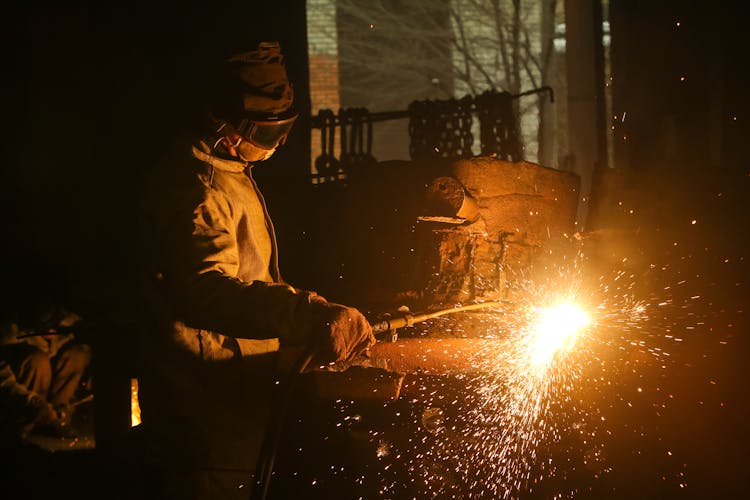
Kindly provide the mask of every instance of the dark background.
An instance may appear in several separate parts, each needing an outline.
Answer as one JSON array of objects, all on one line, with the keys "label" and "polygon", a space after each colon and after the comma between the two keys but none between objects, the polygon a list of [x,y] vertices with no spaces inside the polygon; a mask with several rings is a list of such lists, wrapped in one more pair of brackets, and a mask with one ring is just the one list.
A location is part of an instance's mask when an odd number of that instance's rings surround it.
[{"label": "dark background", "polygon": [[[63,7],[31,2],[28,6],[11,8],[3,14],[3,128],[2,211],[5,223],[2,249],[3,277],[10,311],[42,296],[64,302],[84,316],[129,317],[133,290],[135,216],[140,190],[152,165],[171,142],[176,126],[187,113],[211,58],[228,48],[244,47],[255,39],[272,36],[280,41],[288,57],[290,78],[295,85],[297,106],[305,112],[309,107],[304,1],[281,1],[256,6],[251,2],[225,2],[221,6],[190,4],[150,6],[143,3],[111,4],[85,2]],[[307,162],[305,126],[298,126],[284,149],[257,173],[281,226],[291,205],[271,201],[282,188],[295,209],[295,191],[306,182]]]},{"label": "dark background", "polygon": [[[629,447],[622,448],[615,480],[620,490],[636,496],[665,498],[683,494],[697,498],[740,498],[747,489],[749,344],[746,311],[748,300],[748,195],[750,191],[750,112],[747,28],[741,2],[610,1],[615,113],[627,112],[627,120],[615,124],[615,169],[603,172],[596,226],[624,230],[619,251],[642,258],[635,270],[649,275],[639,286],[654,297],[667,294],[675,304],[664,324],[676,329],[697,325],[696,331],[675,351],[669,374],[655,368],[647,387],[670,392],[677,398],[655,423],[648,404],[635,414],[616,414],[620,418],[656,431],[630,437],[646,449],[651,439],[673,444],[688,464],[690,489],[655,488],[647,479],[655,462],[629,455]],[[301,110],[309,110],[304,1],[273,1],[260,4],[232,2],[208,7],[81,3],[60,7],[35,3],[5,8],[2,17],[3,170],[1,180],[3,312],[11,312],[50,296],[88,317],[118,320],[131,318],[136,264],[133,253],[137,196],[151,165],[166,146],[200,75],[203,58],[224,46],[266,31],[276,32],[286,51]],[[314,231],[326,222],[330,204],[307,188],[308,158],[305,126],[298,126],[287,149],[256,172],[279,231],[282,265],[290,282],[313,289],[333,289],[330,277],[315,270],[335,268],[335,263],[311,262],[309,255],[325,258]],[[675,291],[680,280],[689,288]]]}]

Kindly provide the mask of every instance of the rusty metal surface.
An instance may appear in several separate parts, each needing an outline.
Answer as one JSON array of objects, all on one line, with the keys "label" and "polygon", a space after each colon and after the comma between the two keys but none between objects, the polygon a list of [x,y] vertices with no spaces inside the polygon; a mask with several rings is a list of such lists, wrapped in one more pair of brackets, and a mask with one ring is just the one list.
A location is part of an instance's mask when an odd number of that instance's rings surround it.
[{"label": "rusty metal surface", "polygon": [[447,375],[476,370],[475,362],[477,352],[496,344],[498,340],[483,338],[431,338],[409,338],[399,339],[395,342],[378,342],[371,350],[371,361],[373,365],[408,374],[420,372],[438,375]]},{"label": "rusty metal surface", "polygon": [[385,402],[391,400],[398,399],[405,373],[374,367],[353,366],[348,369],[340,372],[334,371],[314,371],[307,374],[312,385],[312,392],[319,398],[326,400],[349,400],[354,401]]}]

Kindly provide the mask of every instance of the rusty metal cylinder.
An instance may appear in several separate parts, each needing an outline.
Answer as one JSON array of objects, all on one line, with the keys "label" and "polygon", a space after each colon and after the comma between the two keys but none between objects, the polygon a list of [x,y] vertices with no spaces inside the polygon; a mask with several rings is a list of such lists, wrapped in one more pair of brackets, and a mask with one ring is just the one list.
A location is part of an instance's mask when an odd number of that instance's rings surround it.
[{"label": "rusty metal cylinder", "polygon": [[479,216],[479,209],[476,202],[469,194],[458,180],[452,177],[446,176],[436,178],[428,184],[425,196],[426,208],[430,213],[426,215],[461,218],[473,223]]}]

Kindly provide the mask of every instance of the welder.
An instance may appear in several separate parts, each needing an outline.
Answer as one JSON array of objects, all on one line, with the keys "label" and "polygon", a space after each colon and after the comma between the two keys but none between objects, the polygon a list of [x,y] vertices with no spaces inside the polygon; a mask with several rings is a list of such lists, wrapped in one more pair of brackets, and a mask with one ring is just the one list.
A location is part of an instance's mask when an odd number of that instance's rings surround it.
[{"label": "welder", "polygon": [[[316,364],[347,360],[365,352],[375,341],[369,323],[358,309],[331,302],[311,291],[300,290],[284,282],[280,274],[273,225],[252,174],[253,166],[271,157],[285,141],[297,116],[281,46],[270,40],[222,56],[203,95],[207,99],[154,172],[143,197],[140,230],[142,316],[139,331],[139,393],[149,493],[158,498],[246,498],[251,487],[279,369],[280,348],[296,348],[316,353]],[[196,68],[196,73],[207,72],[209,68]]]}]

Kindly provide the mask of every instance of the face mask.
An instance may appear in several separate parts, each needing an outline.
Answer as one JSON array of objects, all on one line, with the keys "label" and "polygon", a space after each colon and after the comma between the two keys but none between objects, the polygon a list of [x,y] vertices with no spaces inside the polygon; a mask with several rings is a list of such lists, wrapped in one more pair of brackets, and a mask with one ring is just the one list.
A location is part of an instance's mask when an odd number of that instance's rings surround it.
[{"label": "face mask", "polygon": [[257,162],[266,160],[274,154],[276,148],[270,149],[263,149],[250,143],[246,140],[240,139],[239,143],[234,146],[235,151],[240,159],[246,162]]}]

